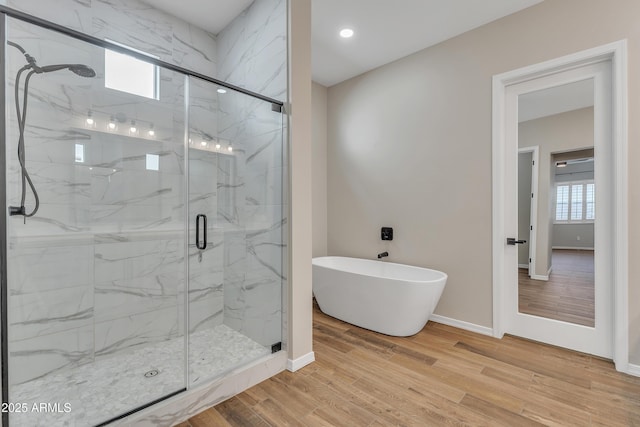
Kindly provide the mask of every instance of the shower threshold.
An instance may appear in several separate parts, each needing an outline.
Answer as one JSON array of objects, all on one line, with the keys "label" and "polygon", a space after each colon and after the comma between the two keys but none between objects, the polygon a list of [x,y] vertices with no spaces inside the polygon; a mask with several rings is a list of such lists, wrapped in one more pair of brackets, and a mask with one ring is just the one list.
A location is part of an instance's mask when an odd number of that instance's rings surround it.
[{"label": "shower threshold", "polygon": [[[53,374],[11,387],[12,403],[22,405],[28,411],[10,414],[10,427],[23,427],[87,426],[96,425],[175,392],[184,389],[184,338],[181,337],[137,348],[129,352],[98,360],[57,374]],[[271,353],[270,348],[265,347],[225,325],[221,325],[190,334],[190,351],[189,360],[191,385],[196,385]]]}]

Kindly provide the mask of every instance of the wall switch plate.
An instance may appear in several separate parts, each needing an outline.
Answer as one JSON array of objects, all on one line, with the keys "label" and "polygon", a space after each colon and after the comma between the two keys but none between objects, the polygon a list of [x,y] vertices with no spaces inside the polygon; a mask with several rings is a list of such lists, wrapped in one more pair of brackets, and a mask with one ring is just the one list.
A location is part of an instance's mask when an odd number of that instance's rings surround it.
[{"label": "wall switch plate", "polygon": [[393,228],[389,227],[382,227],[381,230],[381,240],[386,240],[390,241],[393,240]]}]

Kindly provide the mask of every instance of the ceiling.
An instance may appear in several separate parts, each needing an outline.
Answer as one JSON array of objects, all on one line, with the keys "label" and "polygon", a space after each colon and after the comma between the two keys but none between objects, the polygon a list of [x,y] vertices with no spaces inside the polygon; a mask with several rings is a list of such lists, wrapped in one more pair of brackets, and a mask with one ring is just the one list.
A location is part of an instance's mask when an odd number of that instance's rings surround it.
[{"label": "ceiling", "polygon": [[[312,46],[313,80],[325,86],[330,86],[468,31],[500,18],[541,2],[542,0],[322,0],[312,0]],[[349,39],[339,38],[338,31],[346,26],[355,30],[355,35]]]},{"label": "ceiling", "polygon": [[593,79],[585,80],[528,93],[519,96],[518,101],[518,121],[522,122],[548,116],[562,113],[592,106],[594,105],[594,83]]},{"label": "ceiling", "polygon": [[180,18],[212,33],[216,35],[253,2],[253,0],[146,0],[142,0],[147,4]]},{"label": "ceiling", "polygon": [[[312,0],[312,68],[314,81],[326,86],[330,86],[438,43],[538,3],[543,0]],[[254,1],[248,0],[142,0],[148,4],[180,18],[216,35]],[[355,35],[349,39],[339,38],[338,31],[346,26],[355,30]]]}]

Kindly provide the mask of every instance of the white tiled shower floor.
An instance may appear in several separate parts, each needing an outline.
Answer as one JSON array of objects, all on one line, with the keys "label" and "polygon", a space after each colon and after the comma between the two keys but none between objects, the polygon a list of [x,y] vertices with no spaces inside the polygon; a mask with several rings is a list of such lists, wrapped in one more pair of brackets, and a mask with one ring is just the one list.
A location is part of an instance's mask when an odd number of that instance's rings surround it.
[{"label": "white tiled shower floor", "polygon": [[[56,426],[85,427],[93,426],[184,388],[184,338],[179,338],[137,349],[131,352],[83,365],[69,371],[52,375],[11,387],[10,399],[13,404],[25,404],[27,413],[10,413],[10,427],[52,427]],[[269,349],[224,325],[190,334],[190,380],[192,384],[219,375],[224,372],[270,353]],[[157,369],[158,375],[145,378],[145,373]]]}]

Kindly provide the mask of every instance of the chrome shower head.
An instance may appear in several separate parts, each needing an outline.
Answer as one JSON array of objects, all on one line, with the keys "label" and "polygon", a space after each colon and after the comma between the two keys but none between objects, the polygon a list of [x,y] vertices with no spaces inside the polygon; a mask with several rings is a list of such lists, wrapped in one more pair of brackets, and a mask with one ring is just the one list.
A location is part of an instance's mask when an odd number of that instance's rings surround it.
[{"label": "chrome shower head", "polygon": [[92,78],[96,76],[96,72],[89,66],[82,64],[60,64],[41,67],[37,65],[35,58],[28,54],[24,48],[18,44],[11,41],[7,41],[7,44],[17,48],[25,57],[29,65],[27,68],[31,68],[34,72],[38,74],[52,72],[64,69],[68,69],[79,76],[87,78]]},{"label": "chrome shower head", "polygon": [[92,78],[96,76],[96,72],[90,67],[86,65],[82,64],[74,64],[69,67],[69,70],[76,74],[76,75],[87,78]]},{"label": "chrome shower head", "polygon": [[[18,160],[20,164],[22,182],[20,206],[9,206],[9,215],[21,215],[25,218],[34,216],[39,208],[39,196],[26,168],[25,163],[26,158],[25,153],[24,134],[26,123],[28,94],[29,82],[33,74],[41,74],[60,70],[67,69],[79,76],[88,78],[95,77],[96,73],[93,69],[86,65],[80,64],[65,64],[51,65],[40,67],[37,63],[35,58],[28,54],[24,48],[18,44],[11,41],[7,41],[7,45],[13,46],[23,54],[28,63],[17,71],[15,82],[15,101],[17,117],[19,125],[18,152]],[[31,212],[27,212],[25,207],[26,189],[26,184],[30,186],[35,202],[35,206]],[[23,98],[24,99],[22,107],[20,105],[20,76],[28,70],[24,81]]]},{"label": "chrome shower head", "polygon": [[34,67],[34,71],[37,73],[46,73],[60,70],[64,69],[68,69],[77,75],[82,77],[91,78],[96,76],[96,72],[90,67],[86,65],[82,64],[60,64],[56,65],[50,65],[42,67]]}]

